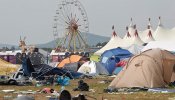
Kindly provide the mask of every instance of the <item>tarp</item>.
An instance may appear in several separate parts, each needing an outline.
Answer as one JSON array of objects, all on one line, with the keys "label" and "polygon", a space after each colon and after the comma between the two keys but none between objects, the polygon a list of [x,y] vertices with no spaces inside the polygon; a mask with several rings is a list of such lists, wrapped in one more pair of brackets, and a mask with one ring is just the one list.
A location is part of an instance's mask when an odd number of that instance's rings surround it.
[{"label": "tarp", "polygon": [[65,64],[63,68],[64,69],[72,71],[77,72],[78,68],[78,62],[73,63]]},{"label": "tarp", "polygon": [[100,62],[104,65],[107,70],[108,70],[109,74],[113,74],[112,73],[116,66],[116,62],[117,63],[122,59],[131,57],[132,55],[128,50],[120,48],[116,48],[114,49],[108,50],[104,52],[101,56],[101,58]]},{"label": "tarp", "polygon": [[64,59],[60,62],[57,66],[60,68],[64,67],[65,64],[74,63],[79,61],[82,57],[78,55],[71,55],[71,56]]},{"label": "tarp", "polygon": [[152,49],[144,52],[139,55],[132,57],[128,62],[128,63],[123,69],[110,84],[109,87],[113,88],[132,87],[146,87],[150,88],[161,87],[165,87],[166,84],[167,86],[170,82],[175,80],[174,74],[175,56],[169,52],[165,50],[156,49]]},{"label": "tarp", "polygon": [[41,76],[57,75],[63,76],[61,75],[63,75],[67,76],[72,79],[77,78],[78,78],[83,74],[76,72],[72,71],[63,69],[60,69],[56,67],[54,68],[46,64],[41,64],[39,65],[35,65],[33,66],[36,72],[37,70],[38,73],[36,77]]},{"label": "tarp", "polygon": [[30,59],[26,58],[27,59],[23,59],[23,63],[22,65],[23,71],[25,75],[29,76],[33,75],[31,76],[37,79],[42,79],[44,75],[45,76],[54,75],[67,76],[72,79],[73,78],[79,78],[82,74],[80,73],[67,70],[63,69],[58,69],[60,68],[50,66],[46,64],[32,65],[30,61]]},{"label": "tarp", "polygon": [[105,68],[101,63],[92,61],[89,61],[85,63],[78,69],[78,72],[89,75],[108,75],[109,74],[107,70]]}]

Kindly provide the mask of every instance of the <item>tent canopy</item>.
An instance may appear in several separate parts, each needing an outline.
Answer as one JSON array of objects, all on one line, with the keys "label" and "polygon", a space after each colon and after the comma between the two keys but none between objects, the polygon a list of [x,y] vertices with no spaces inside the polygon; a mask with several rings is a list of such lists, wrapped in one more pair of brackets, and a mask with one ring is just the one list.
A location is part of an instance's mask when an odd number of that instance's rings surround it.
[{"label": "tent canopy", "polygon": [[175,56],[169,52],[164,50],[156,49],[151,49],[153,50],[148,50],[144,52],[139,55],[132,57],[128,62],[128,63],[123,69],[110,84],[109,87],[115,88],[130,87],[146,87],[150,88],[163,87],[172,81],[174,81],[175,79],[174,74]]},{"label": "tent canopy", "polygon": [[120,48],[116,48],[114,49],[108,50],[104,52],[101,56],[101,58],[100,62],[103,64],[110,74],[112,74],[112,73],[116,66],[115,67],[116,63],[117,63],[122,59],[131,57],[132,55],[128,50]]},{"label": "tent canopy", "polygon": [[101,55],[101,59],[103,59],[103,57],[108,57],[109,58],[113,56],[115,56],[119,58],[126,58],[132,56],[132,55],[128,50],[120,48],[119,46],[118,48],[112,49],[106,51]]},{"label": "tent canopy", "polygon": [[57,65],[60,69],[61,68],[66,64],[78,62],[82,57],[78,55],[71,55],[71,56],[64,59]]}]

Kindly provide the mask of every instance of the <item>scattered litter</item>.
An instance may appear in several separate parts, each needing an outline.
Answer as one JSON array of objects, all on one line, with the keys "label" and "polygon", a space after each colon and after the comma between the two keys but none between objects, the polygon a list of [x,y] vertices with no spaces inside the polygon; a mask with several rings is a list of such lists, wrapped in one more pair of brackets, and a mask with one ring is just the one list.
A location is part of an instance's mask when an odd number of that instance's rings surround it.
[{"label": "scattered litter", "polygon": [[12,98],[12,96],[8,95],[7,95],[3,97],[3,100],[11,100]]},{"label": "scattered litter", "polygon": [[23,95],[21,96],[20,96],[13,100],[35,100],[34,97],[30,96]]},{"label": "scattered litter", "polygon": [[39,92],[47,94],[54,93],[55,90],[51,88],[44,88]]},{"label": "scattered litter", "polygon": [[45,97],[50,98],[52,96],[47,96]]},{"label": "scattered litter", "polygon": [[93,89],[89,89],[90,92],[95,92],[95,90]]},{"label": "scattered litter", "polygon": [[99,81],[99,83],[104,84],[106,82],[104,81]]},{"label": "scattered litter", "polygon": [[22,94],[18,94],[17,97],[24,96]]},{"label": "scattered litter", "polygon": [[20,93],[25,94],[36,94],[36,91],[20,91]]},{"label": "scattered litter", "polygon": [[114,78],[117,76],[115,75],[111,75],[113,76],[108,76]]},{"label": "scattered litter", "polygon": [[102,80],[104,81],[100,81],[97,83],[106,84],[112,82],[109,80]]},{"label": "scattered litter", "polygon": [[116,92],[125,92],[129,93],[136,92],[144,91],[148,91],[148,88],[140,87],[124,88],[114,88],[108,87],[106,90],[105,88],[103,92],[107,93]]},{"label": "scattered litter", "polygon": [[47,100],[58,100],[57,96],[56,98],[54,97],[53,97],[51,97]]},{"label": "scattered litter", "polygon": [[172,98],[168,98],[168,100],[175,100],[175,97],[170,97]]},{"label": "scattered litter", "polygon": [[155,88],[151,89],[148,89],[148,92],[161,93],[175,93],[175,89],[171,89],[161,88]]},{"label": "scattered litter", "polygon": [[16,90],[1,90],[6,93],[14,92]]},{"label": "scattered litter", "polygon": [[57,80],[58,84],[60,84],[62,86],[66,86],[70,84],[70,78],[66,76],[62,77],[64,76],[59,76]]},{"label": "scattered litter", "polygon": [[57,92],[55,91],[51,94],[55,97],[59,97],[60,94]]},{"label": "scattered litter", "polygon": [[30,92],[32,92],[32,90],[27,90]]}]

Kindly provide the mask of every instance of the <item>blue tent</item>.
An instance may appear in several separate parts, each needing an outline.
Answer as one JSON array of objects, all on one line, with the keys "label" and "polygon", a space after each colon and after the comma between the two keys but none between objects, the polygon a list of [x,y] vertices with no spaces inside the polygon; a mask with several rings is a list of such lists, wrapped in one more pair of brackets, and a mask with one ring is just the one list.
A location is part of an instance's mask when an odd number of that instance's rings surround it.
[{"label": "blue tent", "polygon": [[112,74],[113,70],[114,71],[116,63],[118,63],[120,60],[131,57],[132,56],[134,55],[128,51],[128,50],[120,48],[116,48],[114,49],[106,50],[101,56],[100,62],[103,64],[110,74]]},{"label": "blue tent", "polygon": [[122,67],[116,67],[113,72],[114,75],[116,75],[124,68]]}]

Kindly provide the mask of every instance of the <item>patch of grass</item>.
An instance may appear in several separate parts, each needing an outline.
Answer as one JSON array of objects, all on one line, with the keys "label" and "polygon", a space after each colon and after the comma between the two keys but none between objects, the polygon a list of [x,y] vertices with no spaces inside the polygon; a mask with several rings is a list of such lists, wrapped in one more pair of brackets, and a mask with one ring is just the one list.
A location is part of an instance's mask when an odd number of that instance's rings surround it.
[{"label": "patch of grass", "polygon": [[[110,83],[111,82],[104,84],[106,83],[99,83],[99,81],[106,80],[112,81],[113,78],[97,78],[93,79],[83,79],[84,82],[89,83],[87,84],[91,87],[89,88],[92,89],[96,92],[89,92],[73,91],[73,89],[77,87],[79,79],[73,80],[72,79],[69,86],[65,86],[65,89],[70,91],[73,97],[79,94],[80,93],[86,94],[88,99],[89,100],[94,100],[90,97],[93,97],[97,99],[97,100],[101,100],[105,99],[110,100],[169,100],[169,98],[174,98],[175,96],[175,94],[173,93],[158,93],[144,92],[126,93],[110,93],[112,94],[107,93],[103,93],[103,91]],[[39,87],[31,86],[0,86],[0,90],[7,89],[14,89],[16,91],[24,91],[31,90],[35,91],[40,90],[46,87],[54,88],[55,90],[60,91],[61,87],[61,86],[57,85],[59,86],[43,86]],[[38,93],[36,94],[29,94],[33,96],[34,96],[36,100],[47,100],[46,96],[50,95],[48,94]],[[17,95],[18,94],[8,93],[9,94],[1,92],[0,93],[0,100],[3,100],[3,97],[7,95],[9,95],[13,97],[16,97]]]}]

